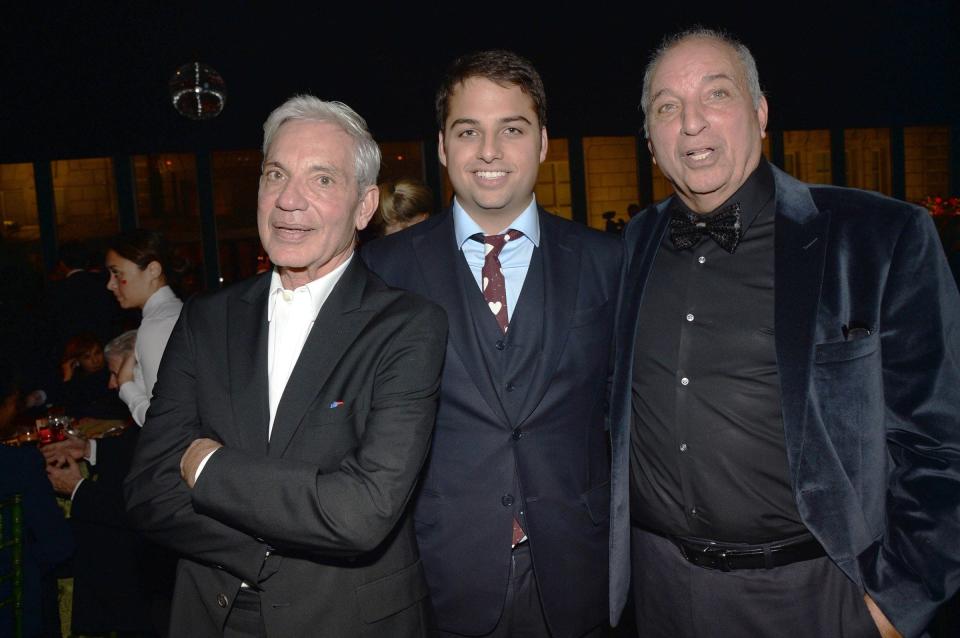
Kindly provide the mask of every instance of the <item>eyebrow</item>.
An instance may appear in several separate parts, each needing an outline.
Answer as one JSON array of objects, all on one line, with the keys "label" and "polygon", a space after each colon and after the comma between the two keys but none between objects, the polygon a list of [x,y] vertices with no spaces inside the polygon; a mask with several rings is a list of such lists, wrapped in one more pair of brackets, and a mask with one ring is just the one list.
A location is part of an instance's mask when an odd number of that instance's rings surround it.
[{"label": "eyebrow", "polygon": [[[502,124],[517,122],[524,122],[532,126],[532,123],[530,119],[522,115],[514,115],[505,117],[499,119],[498,122]],[[480,126],[480,121],[473,118],[459,118],[450,122],[450,129],[460,125]]]},{"label": "eyebrow", "polygon": [[[732,77],[725,73],[719,73],[703,76],[700,83],[706,83],[721,79],[725,79],[736,85],[737,83]],[[665,88],[658,90],[651,98],[650,101],[652,103],[665,93],[672,93],[671,89]]]}]

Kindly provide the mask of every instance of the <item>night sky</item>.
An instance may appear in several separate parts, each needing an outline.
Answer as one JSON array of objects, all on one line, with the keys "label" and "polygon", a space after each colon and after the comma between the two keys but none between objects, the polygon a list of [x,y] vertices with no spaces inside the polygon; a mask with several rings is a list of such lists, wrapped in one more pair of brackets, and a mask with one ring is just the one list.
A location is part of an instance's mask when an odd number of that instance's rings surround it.
[{"label": "night sky", "polygon": [[[214,7],[208,3],[112,2],[60,3],[40,9],[6,5],[0,23],[3,82],[0,91],[0,161],[6,162],[130,153],[259,147],[262,123],[269,111],[295,92],[307,92],[348,103],[367,119],[376,138],[385,141],[434,137],[432,97],[441,72],[455,55],[480,48],[507,47],[530,57],[543,74],[548,96],[549,129],[552,136],[626,134],[637,132],[640,77],[647,55],[663,34],[695,23],[727,29],[753,49],[770,105],[772,129],[938,124],[960,125],[956,2],[924,0],[905,2],[710,3],[674,1],[636,4],[629,15],[605,2],[535,4],[513,3],[422,3],[316,2],[292,10],[283,3],[240,2]],[[225,110],[216,120],[197,123],[179,116],[170,105],[167,84],[176,68],[195,59],[213,66],[225,78],[229,93]]]}]

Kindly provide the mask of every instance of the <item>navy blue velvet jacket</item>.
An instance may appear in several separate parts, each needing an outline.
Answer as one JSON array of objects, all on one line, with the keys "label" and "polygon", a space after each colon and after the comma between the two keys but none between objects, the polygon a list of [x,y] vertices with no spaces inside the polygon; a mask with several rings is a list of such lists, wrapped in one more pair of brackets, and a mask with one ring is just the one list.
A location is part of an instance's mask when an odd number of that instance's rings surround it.
[{"label": "navy blue velvet jacket", "polygon": [[[936,611],[960,586],[960,300],[932,221],[923,209],[867,191],[801,183],[774,168],[776,191],[775,283],[775,336],[787,454],[795,497],[802,520],[841,570],[865,589],[904,636],[920,635]],[[611,621],[616,623],[625,604],[630,575],[629,494],[631,383],[635,328],[645,282],[669,219],[666,200],[635,217],[625,231],[626,253],[617,314],[615,363],[611,404],[612,471],[611,534]],[[863,323],[871,333],[848,341],[843,327]]]}]

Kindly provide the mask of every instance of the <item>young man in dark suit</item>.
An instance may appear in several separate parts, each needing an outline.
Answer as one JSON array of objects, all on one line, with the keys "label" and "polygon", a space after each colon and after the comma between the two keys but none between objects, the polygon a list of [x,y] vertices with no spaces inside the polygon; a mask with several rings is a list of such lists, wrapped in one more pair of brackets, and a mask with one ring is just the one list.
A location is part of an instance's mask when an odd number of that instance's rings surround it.
[{"label": "young man in dark suit", "polygon": [[416,532],[432,597],[434,636],[580,636],[597,633],[604,620],[606,593],[608,462],[605,427],[605,399],[620,251],[617,238],[557,217],[538,207],[534,193],[539,166],[547,154],[546,108],[542,81],[529,61],[506,51],[487,51],[458,58],[445,76],[436,98],[440,161],[446,168],[456,196],[447,212],[365,247],[366,263],[390,285],[419,293],[440,304],[447,312],[450,328],[434,442],[415,510]]},{"label": "young man in dark suit", "polygon": [[413,295],[388,289],[353,255],[356,231],[365,227],[376,208],[380,153],[362,118],[344,104],[299,95],[276,109],[264,125],[264,160],[259,190],[258,224],[261,240],[275,270],[185,305],[165,351],[151,405],[126,486],[128,511],[148,536],[182,553],[173,600],[171,634],[180,636],[424,636],[427,588],[406,506],[430,444],[447,326],[441,309]]},{"label": "young man in dark suit", "polygon": [[611,524],[611,621],[615,624],[625,604],[632,570],[635,611],[644,636],[917,636],[923,632],[939,604],[951,597],[960,582],[960,426],[960,303],[929,215],[918,207],[860,190],[803,184],[768,164],[760,153],[769,110],[748,48],[721,33],[699,29],[667,38],[646,69],[642,101],[649,150],[677,193],[634,218],[626,229],[626,262],[619,306],[611,420],[613,454]]}]

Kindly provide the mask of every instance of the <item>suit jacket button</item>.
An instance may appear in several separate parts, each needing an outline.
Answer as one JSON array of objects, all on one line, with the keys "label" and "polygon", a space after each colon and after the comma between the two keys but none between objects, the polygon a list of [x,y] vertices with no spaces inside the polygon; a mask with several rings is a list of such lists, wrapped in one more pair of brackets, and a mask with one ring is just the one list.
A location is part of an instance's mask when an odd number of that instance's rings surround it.
[{"label": "suit jacket button", "polygon": [[506,391],[508,392],[512,392],[515,390],[515,386],[512,382],[508,382],[505,387]]},{"label": "suit jacket button", "polygon": [[496,350],[501,351],[505,349],[505,344],[503,340],[498,340],[495,344]]},{"label": "suit jacket button", "polygon": [[513,431],[512,435],[512,439],[515,441],[520,440],[523,436],[523,434],[522,429],[518,428]]},{"label": "suit jacket button", "polygon": [[511,494],[507,494],[501,497],[501,504],[505,507],[511,507],[514,503],[514,498]]},{"label": "suit jacket button", "polygon": [[217,596],[217,604],[222,608],[226,608],[228,605],[228,599],[226,595],[220,592]]}]

